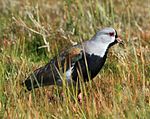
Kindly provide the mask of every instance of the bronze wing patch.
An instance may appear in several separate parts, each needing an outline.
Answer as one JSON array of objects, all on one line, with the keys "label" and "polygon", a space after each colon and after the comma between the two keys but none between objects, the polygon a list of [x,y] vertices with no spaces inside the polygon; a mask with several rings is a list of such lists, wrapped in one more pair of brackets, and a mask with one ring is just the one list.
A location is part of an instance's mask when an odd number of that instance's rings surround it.
[{"label": "bronze wing patch", "polygon": [[76,46],[75,46],[66,50],[61,53],[59,57],[61,61],[68,59],[72,61],[74,63],[80,59],[81,57],[82,59],[82,51],[83,51],[81,47],[78,45]]}]

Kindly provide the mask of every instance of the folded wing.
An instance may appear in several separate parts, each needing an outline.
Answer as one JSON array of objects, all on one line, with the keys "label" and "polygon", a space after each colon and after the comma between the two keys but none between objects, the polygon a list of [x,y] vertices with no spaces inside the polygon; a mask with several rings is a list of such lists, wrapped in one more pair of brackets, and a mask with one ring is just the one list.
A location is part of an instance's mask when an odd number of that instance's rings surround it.
[{"label": "folded wing", "polygon": [[80,45],[78,45],[62,52],[59,56],[54,58],[48,63],[44,66],[37,69],[32,73],[29,76],[23,83],[26,87],[28,90],[32,90],[33,88],[37,88],[43,86],[52,85],[56,84],[57,85],[62,85],[63,80],[64,80],[70,83],[71,81],[71,75],[73,70],[76,63],[77,62],[83,57],[82,53],[83,51]]}]

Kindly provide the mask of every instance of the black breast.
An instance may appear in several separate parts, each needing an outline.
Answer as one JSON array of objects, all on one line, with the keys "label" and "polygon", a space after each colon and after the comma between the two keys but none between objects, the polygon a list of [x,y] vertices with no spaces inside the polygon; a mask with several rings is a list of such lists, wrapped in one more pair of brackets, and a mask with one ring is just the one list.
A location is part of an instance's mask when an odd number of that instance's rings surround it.
[{"label": "black breast", "polygon": [[86,58],[85,60],[85,57],[84,57],[78,61],[75,65],[74,71],[73,71],[72,75],[72,79],[76,81],[77,81],[79,76],[78,75],[80,72],[80,76],[84,79],[85,83],[87,81],[89,81],[89,79],[93,79],[99,72],[103,66],[106,60],[106,53],[105,56],[103,58],[99,56],[92,54],[93,55],[87,54],[85,54]]}]

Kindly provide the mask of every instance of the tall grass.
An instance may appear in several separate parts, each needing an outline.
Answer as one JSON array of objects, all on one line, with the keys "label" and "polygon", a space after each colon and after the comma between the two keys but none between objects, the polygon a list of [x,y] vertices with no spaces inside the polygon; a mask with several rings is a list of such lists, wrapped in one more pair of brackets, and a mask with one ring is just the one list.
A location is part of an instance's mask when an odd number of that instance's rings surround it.
[{"label": "tall grass", "polygon": [[[15,0],[7,0],[5,1],[0,1],[0,72],[0,118],[57,118],[146,118],[150,118],[150,34],[150,0],[144,0],[138,1],[134,0],[130,1],[126,0],[118,1],[120,0],[80,0],[74,1],[70,0],[60,1],[47,0],[35,1],[36,0],[31,1],[27,0],[23,1]],[[62,88],[55,86],[51,86],[37,89],[31,92],[25,92],[23,87],[20,84],[32,71],[48,62],[52,57],[56,55],[64,49],[70,47],[74,44],[90,39],[97,30],[108,26],[112,26],[118,31],[125,43],[125,46],[114,46],[110,51],[106,64],[95,79],[91,83],[83,84],[82,89],[84,100],[82,104],[79,104],[76,98],[76,93],[70,92],[69,88]],[[62,89],[64,92],[64,97],[59,96]]]}]

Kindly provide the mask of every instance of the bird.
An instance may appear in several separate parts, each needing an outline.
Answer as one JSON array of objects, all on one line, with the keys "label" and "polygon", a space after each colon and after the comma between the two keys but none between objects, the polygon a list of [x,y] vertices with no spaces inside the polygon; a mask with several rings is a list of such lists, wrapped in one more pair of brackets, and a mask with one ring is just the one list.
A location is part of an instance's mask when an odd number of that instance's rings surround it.
[{"label": "bird", "polygon": [[[107,27],[97,31],[96,33],[91,39],[75,45],[63,51],[57,56],[51,59],[46,65],[39,68],[34,71],[23,81],[23,83],[28,91],[31,91],[32,89],[50,85],[54,85],[63,86],[64,82],[66,82],[68,86],[69,85],[73,84],[75,86],[80,84],[78,80],[83,80],[80,82],[88,82],[88,81],[93,79],[100,71],[104,65],[107,57],[108,51],[112,46],[118,43],[123,43],[122,39],[118,36],[117,32],[114,28],[110,27]],[[78,96],[79,100],[82,100],[81,93],[79,90],[79,94]],[[80,91],[80,86],[76,86],[79,87],[78,91],[79,89]]]}]

